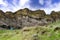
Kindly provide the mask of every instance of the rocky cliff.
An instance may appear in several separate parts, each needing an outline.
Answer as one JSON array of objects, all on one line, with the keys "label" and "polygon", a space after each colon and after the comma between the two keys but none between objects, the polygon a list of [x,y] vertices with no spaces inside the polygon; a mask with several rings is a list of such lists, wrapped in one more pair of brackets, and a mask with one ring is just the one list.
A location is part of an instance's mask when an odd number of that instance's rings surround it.
[{"label": "rocky cliff", "polygon": [[0,26],[4,28],[12,28],[10,27],[17,28],[21,28],[27,26],[27,27],[34,26],[41,26],[48,25],[48,24],[53,22],[57,20],[58,19],[60,19],[60,12],[58,12],[52,11],[50,15],[47,15],[44,10],[37,10],[33,11],[28,9],[29,8],[24,8],[26,9],[21,9],[15,12],[14,13],[9,11],[5,12],[4,13],[1,9],[0,12]]}]

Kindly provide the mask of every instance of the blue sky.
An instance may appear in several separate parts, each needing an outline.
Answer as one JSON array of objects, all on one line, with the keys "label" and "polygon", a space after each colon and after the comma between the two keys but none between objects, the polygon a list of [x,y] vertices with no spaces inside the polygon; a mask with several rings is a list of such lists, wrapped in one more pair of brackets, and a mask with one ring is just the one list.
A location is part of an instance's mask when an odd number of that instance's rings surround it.
[{"label": "blue sky", "polygon": [[29,8],[31,10],[36,10],[40,9],[41,10],[46,10],[44,11],[48,14],[52,12],[51,11],[55,10],[53,11],[60,11],[60,0],[0,0],[0,10],[3,10],[4,12],[9,11],[13,11],[14,12],[20,9],[27,8]]}]

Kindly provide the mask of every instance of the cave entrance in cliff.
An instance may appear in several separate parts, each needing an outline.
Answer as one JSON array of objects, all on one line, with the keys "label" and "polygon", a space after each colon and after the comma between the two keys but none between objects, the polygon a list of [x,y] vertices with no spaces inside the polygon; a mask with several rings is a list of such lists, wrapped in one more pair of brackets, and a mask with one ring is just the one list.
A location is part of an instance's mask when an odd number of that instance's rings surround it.
[{"label": "cave entrance in cliff", "polygon": [[8,28],[6,29],[14,30],[13,26],[8,26]]},{"label": "cave entrance in cliff", "polygon": [[6,28],[8,26],[4,25],[0,25],[1,28]]}]

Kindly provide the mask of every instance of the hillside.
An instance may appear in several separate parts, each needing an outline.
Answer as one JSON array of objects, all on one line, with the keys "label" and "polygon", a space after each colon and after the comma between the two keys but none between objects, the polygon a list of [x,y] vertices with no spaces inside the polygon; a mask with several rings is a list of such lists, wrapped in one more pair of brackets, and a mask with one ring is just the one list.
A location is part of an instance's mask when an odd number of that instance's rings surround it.
[{"label": "hillside", "polygon": [[51,24],[47,26],[42,26],[30,27],[24,27],[23,29],[15,30],[0,30],[0,40],[60,40],[60,21],[58,21],[56,22]]}]

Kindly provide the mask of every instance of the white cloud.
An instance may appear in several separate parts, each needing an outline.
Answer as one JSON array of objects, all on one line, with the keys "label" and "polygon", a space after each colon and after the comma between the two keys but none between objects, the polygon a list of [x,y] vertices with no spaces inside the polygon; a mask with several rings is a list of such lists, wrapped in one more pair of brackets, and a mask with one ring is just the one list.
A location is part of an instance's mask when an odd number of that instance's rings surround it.
[{"label": "white cloud", "polygon": [[20,9],[26,8],[30,8],[30,4],[29,6],[30,0],[19,0],[19,4],[15,4],[16,0],[14,0],[13,4],[15,5],[15,9],[13,6],[14,11],[16,11]]},{"label": "white cloud", "polygon": [[13,1],[13,5],[8,3],[7,0],[3,1],[4,0],[0,0],[0,4],[2,4],[4,6],[0,8],[1,10],[6,11],[13,11],[13,12],[18,10],[22,8],[26,8],[25,7],[29,8],[29,4],[30,0],[19,0],[19,4],[16,4],[16,1],[18,0],[11,0]]},{"label": "white cloud", "polygon": [[44,4],[44,0],[39,0],[39,2],[42,6]]},{"label": "white cloud", "polygon": [[47,12],[49,11],[50,12],[54,10],[55,11],[60,11],[60,2],[58,3],[50,4],[50,7],[46,7],[49,9]]},{"label": "white cloud", "polygon": [[29,0],[20,0],[20,6],[24,6],[27,2],[28,3]]},{"label": "white cloud", "polygon": [[0,0],[0,4],[6,6],[8,5],[2,0]]},{"label": "white cloud", "polygon": [[52,2],[51,4],[52,0],[45,1],[46,5],[44,6],[47,6],[43,8],[43,7],[39,9],[45,10],[46,13],[49,14],[52,12],[50,11],[60,11],[60,2],[52,4]]},{"label": "white cloud", "polygon": [[4,0],[0,0],[0,4],[4,4],[3,1]]}]

